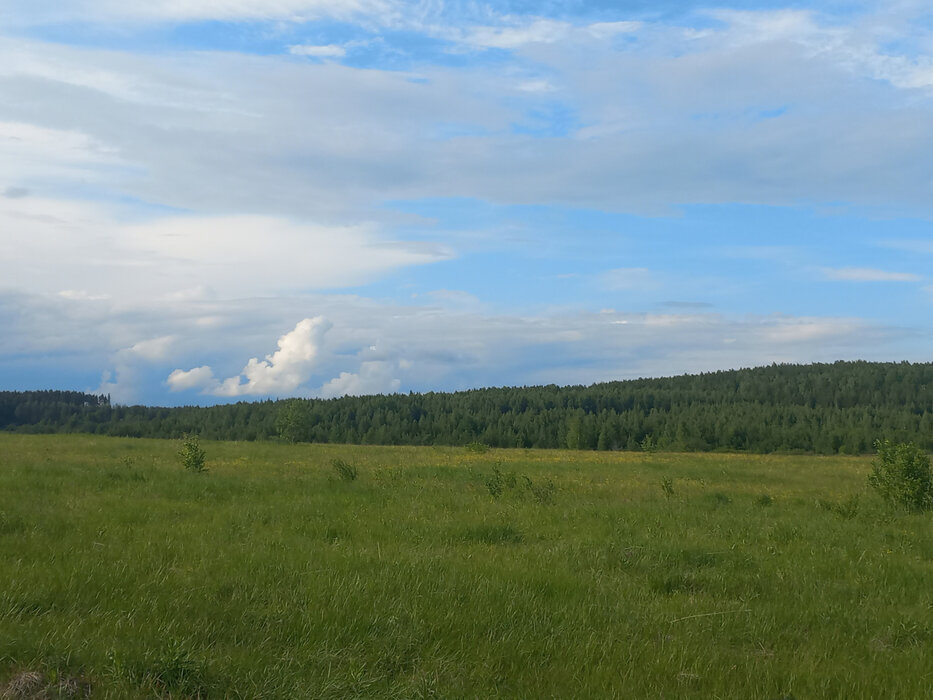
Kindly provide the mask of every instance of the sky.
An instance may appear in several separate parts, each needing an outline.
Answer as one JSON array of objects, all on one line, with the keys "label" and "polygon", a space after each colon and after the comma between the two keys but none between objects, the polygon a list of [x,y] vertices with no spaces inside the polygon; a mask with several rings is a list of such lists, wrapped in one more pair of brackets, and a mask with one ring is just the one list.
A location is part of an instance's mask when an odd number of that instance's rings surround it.
[{"label": "sky", "polygon": [[577,384],[793,362],[933,360],[933,9],[927,1],[722,2],[607,0],[473,2],[461,0],[0,0],[0,390],[67,389],[109,394],[117,404],[184,405],[284,397],[455,390],[502,385]]}]

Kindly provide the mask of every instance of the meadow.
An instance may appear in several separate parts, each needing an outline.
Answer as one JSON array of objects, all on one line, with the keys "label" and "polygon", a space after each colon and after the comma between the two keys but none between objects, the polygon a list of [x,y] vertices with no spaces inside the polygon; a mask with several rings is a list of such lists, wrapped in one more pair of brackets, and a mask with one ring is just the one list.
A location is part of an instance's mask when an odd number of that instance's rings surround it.
[{"label": "meadow", "polygon": [[901,513],[883,504],[866,486],[871,458],[581,451],[205,442],[208,472],[195,473],[182,468],[176,441],[65,435],[40,436],[0,434],[0,693],[10,697],[393,698],[924,698],[933,685],[933,515]]}]

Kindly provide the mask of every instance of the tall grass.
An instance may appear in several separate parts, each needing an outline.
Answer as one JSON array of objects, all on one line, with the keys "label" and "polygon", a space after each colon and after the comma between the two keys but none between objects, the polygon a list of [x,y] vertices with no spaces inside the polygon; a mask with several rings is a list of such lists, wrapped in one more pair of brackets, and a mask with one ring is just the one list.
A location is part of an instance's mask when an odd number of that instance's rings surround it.
[{"label": "tall grass", "polygon": [[[869,459],[405,448],[204,442],[211,472],[198,475],[182,468],[172,442],[75,436],[0,435],[0,686],[26,672],[80,679],[99,697],[622,697],[821,698],[926,697],[933,680],[933,517],[891,511],[865,489]],[[335,478],[335,459],[354,466],[358,479]]]}]

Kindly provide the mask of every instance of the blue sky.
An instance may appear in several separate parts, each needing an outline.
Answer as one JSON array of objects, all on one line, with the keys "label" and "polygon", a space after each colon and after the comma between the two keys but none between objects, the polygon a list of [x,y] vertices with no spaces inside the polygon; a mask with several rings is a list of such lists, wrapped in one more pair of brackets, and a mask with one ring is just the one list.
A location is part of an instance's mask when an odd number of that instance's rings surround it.
[{"label": "blue sky", "polygon": [[569,384],[767,364],[857,359],[929,361],[933,327],[933,14],[923,2],[793,3],[505,2],[362,0],[65,0],[53,3],[0,0],[0,266],[0,389],[65,388],[110,393],[117,402],[168,405],[279,397],[458,389],[486,385]]}]

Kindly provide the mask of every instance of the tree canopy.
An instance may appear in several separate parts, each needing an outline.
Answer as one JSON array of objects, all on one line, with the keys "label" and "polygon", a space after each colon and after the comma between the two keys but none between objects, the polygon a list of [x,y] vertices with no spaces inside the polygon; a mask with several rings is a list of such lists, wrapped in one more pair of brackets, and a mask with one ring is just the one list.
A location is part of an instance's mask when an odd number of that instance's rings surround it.
[{"label": "tree canopy", "polygon": [[660,449],[692,451],[722,450],[764,452],[869,453],[876,438],[913,443],[926,450],[933,449],[933,364],[841,362],[831,364],[781,365],[672,377],[611,382],[582,386],[546,386],[490,388],[448,393],[397,394],[329,399],[283,399],[200,407],[173,408],[113,405],[108,397],[64,391],[0,392],[0,429],[28,432],[84,432],[125,436],[177,438],[189,432],[207,439],[259,440],[277,438],[293,441],[377,444],[462,445],[477,441],[495,447],[525,447],[618,450],[636,450],[647,444]]}]

